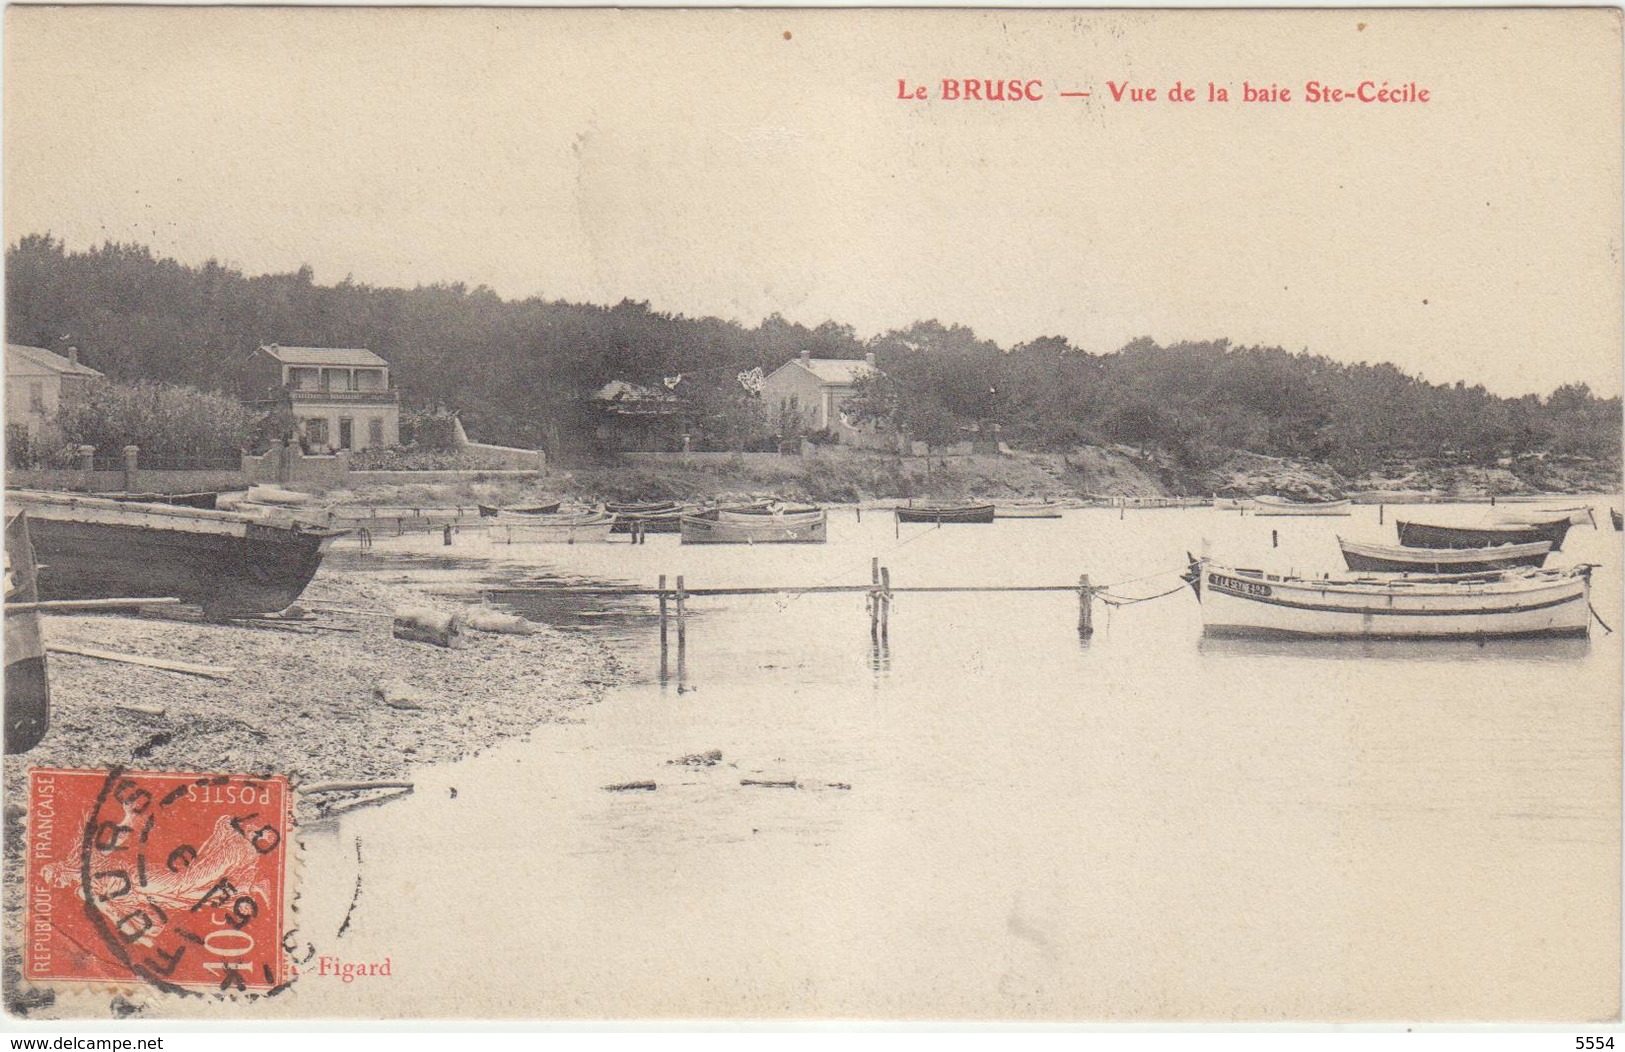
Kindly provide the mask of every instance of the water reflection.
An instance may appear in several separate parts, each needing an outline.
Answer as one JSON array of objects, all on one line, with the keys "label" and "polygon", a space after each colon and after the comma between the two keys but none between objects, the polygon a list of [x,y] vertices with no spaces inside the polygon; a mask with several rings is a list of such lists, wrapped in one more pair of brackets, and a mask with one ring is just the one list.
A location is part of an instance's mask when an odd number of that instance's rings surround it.
[{"label": "water reflection", "polygon": [[1202,655],[1250,658],[1289,658],[1313,661],[1363,659],[1387,661],[1434,662],[1444,663],[1488,660],[1521,662],[1572,662],[1585,658],[1591,648],[1588,638],[1390,640],[1335,639],[1325,640],[1261,639],[1202,637],[1197,647]]}]

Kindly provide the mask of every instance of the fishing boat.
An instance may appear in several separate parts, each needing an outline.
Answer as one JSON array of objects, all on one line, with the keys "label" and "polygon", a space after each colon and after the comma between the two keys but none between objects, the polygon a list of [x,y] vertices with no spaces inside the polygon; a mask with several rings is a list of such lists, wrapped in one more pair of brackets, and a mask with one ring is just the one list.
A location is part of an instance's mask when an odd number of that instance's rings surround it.
[{"label": "fishing boat", "polygon": [[1552,551],[1560,551],[1571,524],[1566,516],[1549,522],[1539,524],[1459,526],[1397,520],[1398,537],[1401,545],[1416,548],[1451,548],[1462,549],[1483,548],[1506,544],[1524,544],[1542,541],[1550,542]]},{"label": "fishing boat", "polygon": [[898,523],[971,524],[985,524],[994,522],[996,511],[995,505],[988,503],[937,501],[911,501],[894,509]]},{"label": "fishing boat", "polygon": [[33,549],[39,562],[38,589],[41,600],[125,597],[173,597],[200,606],[212,618],[280,612],[294,602],[314,576],[331,541],[343,531],[291,522],[277,523],[251,514],[125,502],[55,492],[7,490],[9,508],[27,513]]},{"label": "fishing boat", "polygon": [[715,509],[683,515],[680,520],[681,544],[825,543],[828,517],[822,508],[808,510],[783,511],[768,513],[742,512],[738,509]]},{"label": "fishing boat", "polygon": [[1625,530],[1625,517],[1618,509],[1610,508],[1610,515],[1613,527],[1616,532]]},{"label": "fishing boat", "polygon": [[1218,637],[1287,638],[1430,639],[1586,635],[1589,623],[1589,566],[1548,570],[1520,568],[1475,575],[1371,574],[1328,575],[1318,578],[1271,574],[1193,559],[1186,578],[1200,599],[1205,634]]},{"label": "fishing boat", "polygon": [[1571,507],[1523,509],[1515,507],[1506,507],[1494,509],[1491,514],[1490,521],[1501,524],[1530,525],[1545,525],[1561,520],[1566,520],[1571,525],[1580,525],[1590,521],[1595,524],[1592,509],[1588,506],[1573,506]]},{"label": "fishing boat", "polygon": [[614,523],[614,517],[594,511],[577,514],[569,514],[503,517],[487,527],[492,542],[512,544],[520,543],[571,544],[607,542]]},{"label": "fishing boat", "polygon": [[528,515],[552,515],[560,512],[562,500],[549,503],[526,505],[495,506],[483,504],[478,504],[478,512],[481,517],[498,517],[505,514]]},{"label": "fishing boat", "polygon": [[1470,549],[1415,548],[1365,543],[1338,537],[1348,569],[1352,571],[1415,572],[1441,574],[1470,574],[1522,566],[1540,567],[1551,550],[1551,542],[1545,541]]},{"label": "fishing boat", "polygon": [[1300,501],[1278,496],[1261,495],[1252,499],[1252,506],[1255,514],[1261,516],[1346,516],[1351,514],[1352,502],[1347,499],[1324,501]]},{"label": "fishing boat", "polygon": [[1212,506],[1218,510],[1243,511],[1251,505],[1251,498],[1235,498],[1214,496],[1212,500]]}]

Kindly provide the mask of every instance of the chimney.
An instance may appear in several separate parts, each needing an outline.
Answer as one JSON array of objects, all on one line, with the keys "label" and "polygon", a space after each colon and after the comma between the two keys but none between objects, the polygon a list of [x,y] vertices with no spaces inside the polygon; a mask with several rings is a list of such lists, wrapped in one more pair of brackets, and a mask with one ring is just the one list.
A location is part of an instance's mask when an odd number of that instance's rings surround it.
[{"label": "chimney", "polygon": [[78,350],[76,346],[69,346],[67,355],[69,364],[77,366],[79,362]]},{"label": "chimney", "polygon": [[805,363],[810,361],[810,350],[805,350],[805,349],[800,352],[800,361]]},{"label": "chimney", "polygon": [[867,365],[874,367],[876,363],[876,357],[874,352],[870,351],[865,353],[864,359]]}]

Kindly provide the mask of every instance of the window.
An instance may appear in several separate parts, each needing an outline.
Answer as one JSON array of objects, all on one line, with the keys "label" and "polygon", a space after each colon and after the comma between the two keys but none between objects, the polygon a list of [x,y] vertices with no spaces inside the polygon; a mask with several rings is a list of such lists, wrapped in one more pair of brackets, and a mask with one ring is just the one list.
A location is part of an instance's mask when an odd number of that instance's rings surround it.
[{"label": "window", "polygon": [[381,391],[385,389],[382,370],[374,369],[366,369],[355,371],[356,387],[357,391]]},{"label": "window", "polygon": [[368,422],[368,442],[370,446],[382,446],[384,443],[383,432],[383,420],[380,418],[371,418]]},{"label": "window", "polygon": [[37,412],[43,412],[47,409],[44,399],[44,385],[42,381],[31,381],[28,386],[30,410]]},{"label": "window", "polygon": [[320,384],[320,370],[313,368],[303,368],[295,367],[289,369],[288,386],[296,390],[316,390]]},{"label": "window", "polygon": [[329,440],[329,432],[327,420],[320,418],[311,418],[304,421],[304,432],[307,442],[314,448],[319,450],[327,445]]}]

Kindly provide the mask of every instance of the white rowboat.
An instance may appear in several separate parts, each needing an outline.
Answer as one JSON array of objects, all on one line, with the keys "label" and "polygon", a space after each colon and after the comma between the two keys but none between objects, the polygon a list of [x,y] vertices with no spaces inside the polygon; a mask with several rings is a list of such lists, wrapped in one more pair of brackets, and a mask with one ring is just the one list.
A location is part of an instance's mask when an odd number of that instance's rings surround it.
[{"label": "white rowboat", "polygon": [[1318,502],[1302,502],[1276,496],[1261,495],[1254,498],[1252,502],[1254,514],[1261,516],[1346,516],[1351,514],[1351,501],[1347,499]]}]

